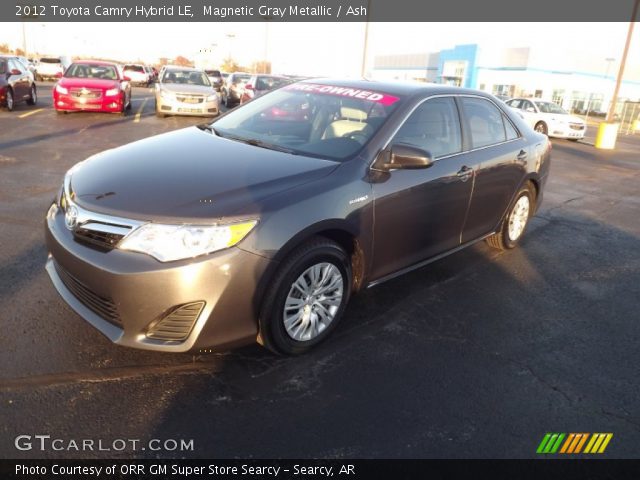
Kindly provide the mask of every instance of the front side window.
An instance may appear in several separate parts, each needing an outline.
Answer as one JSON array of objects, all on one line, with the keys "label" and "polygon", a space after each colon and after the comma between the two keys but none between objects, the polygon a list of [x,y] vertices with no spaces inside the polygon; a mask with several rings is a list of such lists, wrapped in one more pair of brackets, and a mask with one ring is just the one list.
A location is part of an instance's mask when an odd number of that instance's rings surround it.
[{"label": "front side window", "polygon": [[554,103],[548,102],[536,102],[536,104],[542,113],[563,114],[567,114],[567,112],[558,105]]},{"label": "front side window", "polygon": [[457,109],[453,98],[449,97],[429,99],[421,104],[408,118],[396,134],[392,142],[408,144],[422,149],[428,152],[435,158],[458,153],[462,150],[461,128]]},{"label": "front side window", "polygon": [[461,101],[463,106],[466,119],[470,131],[472,148],[478,148],[504,142],[507,140],[502,112],[491,102],[483,98],[462,97]]}]

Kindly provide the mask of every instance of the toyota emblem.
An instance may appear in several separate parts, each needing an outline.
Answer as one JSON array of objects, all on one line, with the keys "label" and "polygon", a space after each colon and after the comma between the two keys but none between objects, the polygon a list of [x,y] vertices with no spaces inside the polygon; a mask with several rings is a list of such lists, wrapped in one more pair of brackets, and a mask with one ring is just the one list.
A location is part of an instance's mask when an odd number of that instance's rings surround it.
[{"label": "toyota emblem", "polygon": [[68,229],[72,230],[76,227],[78,220],[78,209],[74,206],[69,206],[66,211],[65,216],[65,224]]}]

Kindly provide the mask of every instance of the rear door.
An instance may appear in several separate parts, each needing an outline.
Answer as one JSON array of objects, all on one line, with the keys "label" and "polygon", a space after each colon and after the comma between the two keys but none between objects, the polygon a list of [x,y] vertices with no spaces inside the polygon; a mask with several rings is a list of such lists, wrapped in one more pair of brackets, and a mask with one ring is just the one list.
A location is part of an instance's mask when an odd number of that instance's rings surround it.
[{"label": "rear door", "polygon": [[12,57],[9,61],[9,67],[10,71],[18,71],[21,73],[11,75],[11,81],[14,91],[14,96],[16,100],[23,100],[29,95],[29,86],[30,88],[28,71],[22,63]]},{"label": "rear door", "polygon": [[462,244],[471,241],[495,231],[512,198],[526,173],[527,158],[529,150],[526,140],[522,137],[513,124],[496,104],[484,97],[464,96],[459,98],[462,109],[464,131],[470,143],[470,154],[475,172],[475,183],[462,236]]},{"label": "rear door", "polygon": [[394,136],[389,145],[397,143],[413,145],[431,153],[434,163],[426,169],[408,170],[395,170],[385,174],[372,185],[375,200],[374,253],[371,268],[371,279],[377,279],[435,256],[458,246],[471,193],[473,181],[473,172],[467,154],[463,153],[462,130],[457,106],[453,96],[429,98],[417,107]]}]

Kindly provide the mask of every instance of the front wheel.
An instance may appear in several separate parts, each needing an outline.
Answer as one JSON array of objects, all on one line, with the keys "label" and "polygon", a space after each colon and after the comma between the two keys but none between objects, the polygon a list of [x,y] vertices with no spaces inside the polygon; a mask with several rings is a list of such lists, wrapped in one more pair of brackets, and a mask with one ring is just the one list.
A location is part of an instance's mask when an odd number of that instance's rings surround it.
[{"label": "front wheel", "polygon": [[335,328],[342,316],[351,292],[352,275],[348,254],[337,244],[327,239],[318,238],[296,249],[276,274],[265,296],[260,316],[260,342],[266,347],[277,354],[295,355],[304,353],[325,339]]},{"label": "front wheel", "polygon": [[547,126],[544,122],[540,121],[535,125],[534,130],[539,133],[541,133],[545,135],[548,135],[548,131]]},{"label": "front wheel", "polygon": [[518,244],[522,237],[534,210],[535,204],[535,195],[534,190],[530,183],[528,183],[520,189],[503,222],[499,231],[487,238],[487,243],[491,246],[500,250],[512,249]]}]

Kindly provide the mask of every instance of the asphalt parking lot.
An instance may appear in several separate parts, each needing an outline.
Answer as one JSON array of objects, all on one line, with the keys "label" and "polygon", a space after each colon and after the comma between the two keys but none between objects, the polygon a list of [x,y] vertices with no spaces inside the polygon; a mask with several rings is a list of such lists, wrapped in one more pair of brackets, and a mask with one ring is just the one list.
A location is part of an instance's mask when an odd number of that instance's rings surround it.
[{"label": "asphalt parking lot", "polygon": [[[162,354],[114,347],[59,299],[44,270],[43,217],[68,168],[94,153],[155,134],[203,122],[196,118],[155,118],[151,89],[135,88],[132,112],[127,116],[92,113],[57,115],[51,107],[50,84],[40,84],[40,101],[36,108],[21,105],[13,112],[0,111],[0,321],[0,456],[5,458],[44,457],[215,457],[514,458],[533,457],[544,432],[612,432],[614,436],[604,457],[640,457],[640,136],[621,138],[617,152],[598,151],[588,144],[554,140],[552,171],[542,209],[532,221],[521,247],[501,254],[482,243],[354,297],[338,330],[327,343],[302,358],[279,358],[256,346],[219,354]],[[15,436],[44,434],[63,439],[194,439],[193,452],[133,452],[17,451],[14,446]]]}]

